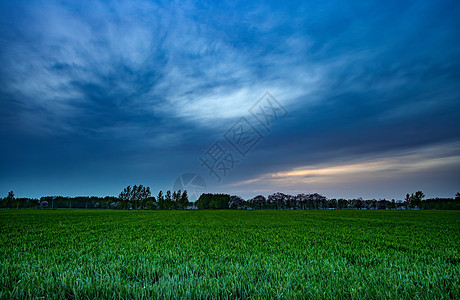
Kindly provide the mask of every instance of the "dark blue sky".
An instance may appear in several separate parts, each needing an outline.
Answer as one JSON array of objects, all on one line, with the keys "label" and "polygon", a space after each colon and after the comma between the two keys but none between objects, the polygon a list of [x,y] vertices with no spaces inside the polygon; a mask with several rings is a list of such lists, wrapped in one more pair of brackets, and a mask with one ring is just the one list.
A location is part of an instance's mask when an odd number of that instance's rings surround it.
[{"label": "dark blue sky", "polygon": [[[460,5],[457,1],[303,1],[299,2],[235,1],[160,2],[144,1],[12,1],[0,0],[0,195],[14,189],[17,196],[39,197],[45,195],[117,195],[126,185],[141,184],[150,186],[154,193],[171,188],[176,177],[187,172],[200,173],[207,183],[208,191],[230,193],[248,197],[280,191],[288,193],[318,192],[328,197],[403,198],[406,193],[423,190],[428,197],[452,197],[460,188]],[[266,92],[270,93],[285,110],[278,109],[277,119],[269,118],[268,131],[249,111]],[[225,138],[239,128],[241,118],[251,126],[253,137],[259,137],[244,155],[236,151]],[[221,178],[220,183],[199,160],[217,156],[216,145],[226,153],[213,166]],[[224,175],[220,163],[230,169]]]}]

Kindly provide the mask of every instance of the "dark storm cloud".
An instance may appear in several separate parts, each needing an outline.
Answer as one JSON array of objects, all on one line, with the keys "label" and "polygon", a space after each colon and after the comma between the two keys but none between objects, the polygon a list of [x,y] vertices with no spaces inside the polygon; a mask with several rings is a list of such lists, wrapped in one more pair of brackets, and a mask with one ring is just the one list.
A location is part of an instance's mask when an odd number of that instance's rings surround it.
[{"label": "dark storm cloud", "polygon": [[[198,157],[240,117],[249,117],[248,109],[268,89],[289,111],[288,116],[274,123],[271,132],[264,132],[265,137],[225,180],[224,192],[234,184],[296,169],[343,165],[419,153],[419,159],[444,159],[458,157],[460,76],[458,30],[460,24],[456,17],[460,7],[455,1],[420,1],[415,3],[385,2],[274,3],[224,2],[164,2],[141,1],[134,4],[126,1],[70,2],[55,3],[46,1],[32,3],[7,1],[1,3],[0,44],[0,93],[2,110],[0,136],[5,146],[0,149],[2,192],[13,188],[30,196],[48,193],[116,194],[123,185],[139,183],[165,189],[182,172],[200,170]],[[244,187],[240,192],[246,195],[265,189],[262,181]],[[435,166],[432,170],[454,179],[458,177],[458,170]],[[301,189],[303,183],[294,181],[294,186],[279,181],[272,189]],[[319,173],[301,173],[307,183]],[[339,192],[331,178],[332,195]],[[398,180],[414,178],[405,173]],[[446,193],[459,187],[452,183]],[[423,149],[436,149],[427,156]],[[444,193],[444,186],[431,192]],[[360,193],[359,181],[353,187]],[[433,181],[430,176],[418,181]]]}]

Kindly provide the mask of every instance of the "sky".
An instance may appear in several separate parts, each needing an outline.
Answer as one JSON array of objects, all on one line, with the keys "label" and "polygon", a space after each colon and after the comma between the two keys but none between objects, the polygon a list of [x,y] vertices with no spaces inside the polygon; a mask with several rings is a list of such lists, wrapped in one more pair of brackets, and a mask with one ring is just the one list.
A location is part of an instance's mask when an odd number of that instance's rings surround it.
[{"label": "sky", "polygon": [[126,185],[142,184],[151,187],[153,194],[179,186],[202,191],[236,194],[248,199],[258,194],[285,193],[319,193],[329,198],[403,199],[406,194],[421,190],[429,197],[454,197],[460,186],[460,2],[439,0],[427,1],[61,1],[0,1],[0,196],[4,197],[12,189],[18,197],[97,195],[118,195]]}]

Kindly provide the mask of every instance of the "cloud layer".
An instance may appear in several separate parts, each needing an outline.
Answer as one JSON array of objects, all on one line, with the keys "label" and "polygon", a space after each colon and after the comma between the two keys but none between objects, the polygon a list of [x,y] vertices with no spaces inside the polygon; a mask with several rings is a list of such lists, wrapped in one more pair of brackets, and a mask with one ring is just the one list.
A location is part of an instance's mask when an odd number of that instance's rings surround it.
[{"label": "cloud layer", "polygon": [[[329,196],[357,197],[365,196],[402,198],[404,189],[423,189],[428,196],[452,196],[459,188],[458,145],[460,134],[458,116],[460,105],[460,45],[458,37],[459,21],[456,17],[460,7],[455,1],[381,2],[280,3],[224,1],[220,3],[159,1],[140,1],[52,2],[1,1],[0,7],[0,98],[2,109],[0,120],[0,193],[14,188],[18,195],[37,196],[45,194],[117,194],[125,185],[139,183],[158,189],[169,189],[176,176],[186,172],[200,172],[205,176],[208,170],[200,167],[198,158],[241,117],[247,117],[264,134],[264,138],[246,157],[242,157],[222,183],[216,184],[212,176],[206,177],[210,190],[240,193],[247,198],[261,191],[317,191]],[[288,115],[274,122],[271,131],[264,131],[247,111],[268,90],[289,111]]]}]

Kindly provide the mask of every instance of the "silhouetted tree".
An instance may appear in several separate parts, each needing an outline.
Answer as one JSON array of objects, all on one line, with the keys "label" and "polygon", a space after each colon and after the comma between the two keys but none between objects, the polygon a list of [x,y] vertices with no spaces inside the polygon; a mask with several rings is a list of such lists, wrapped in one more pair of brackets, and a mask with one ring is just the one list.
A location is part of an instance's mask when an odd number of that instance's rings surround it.
[{"label": "silhouetted tree", "polygon": [[370,199],[368,200],[364,200],[364,208],[369,209],[377,209],[377,200],[375,199]]},{"label": "silhouetted tree", "polygon": [[[140,191],[140,199],[137,200],[141,203],[141,208],[144,209],[147,207],[147,204],[151,196],[151,194],[150,187],[147,187]],[[142,188],[142,185],[141,186]]]},{"label": "silhouetted tree", "polygon": [[[112,208],[112,205],[110,204],[118,202],[118,198],[113,196],[106,196],[105,198],[104,196],[103,204],[104,202],[103,207],[106,208]],[[71,199],[70,203],[72,203],[73,199]]]},{"label": "silhouetted tree", "polygon": [[412,195],[406,194],[405,199],[404,198],[406,205],[406,207],[411,207],[411,199],[412,201],[411,196]]},{"label": "silhouetted tree", "polygon": [[377,209],[387,209],[389,207],[390,203],[391,202],[384,199],[383,200],[379,200],[377,203]]},{"label": "silhouetted tree", "polygon": [[187,207],[189,204],[188,195],[187,190],[184,190],[180,196],[179,203],[179,207],[183,209],[187,208]]},{"label": "silhouetted tree", "polygon": [[178,190],[173,192],[172,197],[171,209],[175,209],[179,208],[180,204],[180,201],[182,193],[181,190]]},{"label": "silhouetted tree", "polygon": [[241,197],[237,196],[231,196],[230,199],[229,204],[229,208],[234,209],[238,209],[243,208],[244,202],[245,202]]},{"label": "silhouetted tree", "polygon": [[150,189],[149,187],[145,187],[142,185],[137,186],[137,185],[132,186],[134,187],[129,186],[124,189],[120,194],[119,197],[120,201],[125,209],[128,209],[130,204],[131,204],[132,208],[138,209],[139,208],[145,204],[148,198],[151,194]]},{"label": "silhouetted tree", "polygon": [[173,191],[172,196],[172,201],[178,201],[178,193],[175,191]]},{"label": "silhouetted tree", "polygon": [[416,207],[419,207],[422,201],[425,196],[425,194],[421,191],[417,191],[414,196],[413,201]]},{"label": "silhouetted tree", "polygon": [[296,197],[296,201],[300,207],[302,209],[306,209],[307,200],[307,196],[305,194],[301,193],[295,196]]},{"label": "silhouetted tree", "polygon": [[309,194],[308,197],[311,202],[312,202],[313,206],[315,209],[326,208],[326,206],[327,198],[317,193],[313,193],[315,194]]},{"label": "silhouetted tree", "polygon": [[149,196],[151,197],[148,197],[144,208],[152,209],[156,208],[156,198],[153,196]]},{"label": "silhouetted tree", "polygon": [[15,196],[13,191],[12,191],[8,192],[8,193],[7,197],[4,198],[5,206],[9,208],[12,208],[14,205],[15,200]]},{"label": "silhouetted tree", "polygon": [[344,209],[348,208],[349,202],[348,204],[348,200],[341,198],[339,199],[338,200],[338,208],[340,209]]},{"label": "silhouetted tree", "polygon": [[410,194],[412,195],[406,194],[405,200],[409,208],[421,207],[420,206],[422,201],[425,196],[425,195],[422,191],[418,191],[414,194]]},{"label": "silhouetted tree", "polygon": [[360,197],[356,199],[353,199],[354,208],[358,209],[362,209],[364,204],[364,202],[362,198]]},{"label": "silhouetted tree", "polygon": [[273,204],[276,208],[276,209],[280,209],[284,208],[286,199],[286,195],[283,193],[278,192],[271,195],[269,195],[268,200],[269,203]]},{"label": "silhouetted tree", "polygon": [[334,209],[338,208],[338,201],[335,199],[330,199],[328,202],[328,208],[334,208]]},{"label": "silhouetted tree", "polygon": [[212,200],[212,194],[205,194],[203,193],[196,202],[196,206],[200,209],[207,209],[211,208],[210,205],[210,204]]},{"label": "silhouetted tree", "polygon": [[396,204],[395,199],[392,199],[391,202],[388,203],[388,208],[390,209],[394,209],[396,208]]},{"label": "silhouetted tree", "polygon": [[[247,202],[238,196],[232,196],[225,194],[202,194],[196,203],[197,207],[201,209],[233,209],[250,208],[263,209],[267,208],[288,209],[296,208],[307,209],[317,209],[336,208],[343,209],[350,208],[363,209],[399,209],[403,207],[426,209],[439,209],[460,210],[460,193],[456,193],[455,198],[440,198],[424,199],[425,195],[421,190],[415,193],[406,195],[405,201],[392,199],[390,202],[385,199],[376,200],[372,199],[364,200],[360,198],[350,200],[342,199],[329,199],[319,194],[299,194],[295,196],[282,193],[274,193],[266,198],[262,195],[258,195]],[[153,209],[157,208],[164,209],[186,209],[189,203],[187,191],[168,191],[164,197],[162,190],[158,195],[158,199],[150,195],[150,188],[139,185],[125,187],[118,197],[108,196],[104,197],[88,196],[69,197],[57,196],[44,196],[39,199],[16,198],[13,191],[9,192],[7,197],[0,198],[0,208],[26,208],[39,207],[46,208],[50,206],[57,208],[116,208]]]},{"label": "silhouetted tree", "polygon": [[297,204],[296,197],[288,194],[286,194],[285,199],[285,201],[287,209],[297,208]]},{"label": "silhouetted tree", "polygon": [[250,203],[254,205],[251,207],[255,208],[262,209],[262,207],[264,207],[266,203],[266,198],[262,195],[257,195],[252,200],[251,198]]},{"label": "silhouetted tree", "polygon": [[166,193],[165,198],[165,208],[167,209],[171,209],[172,205],[172,195],[170,190],[169,189]]},{"label": "silhouetted tree", "polygon": [[206,194],[202,194],[196,202],[197,207],[201,209],[229,209],[230,195],[226,194],[214,194],[208,193]]},{"label": "silhouetted tree", "polygon": [[160,189],[157,199],[159,209],[165,209],[165,200],[163,194],[163,193]]},{"label": "silhouetted tree", "polygon": [[118,196],[121,206],[122,209],[128,209],[130,198],[132,194],[132,191],[131,186],[128,186],[120,193],[119,198]]}]

